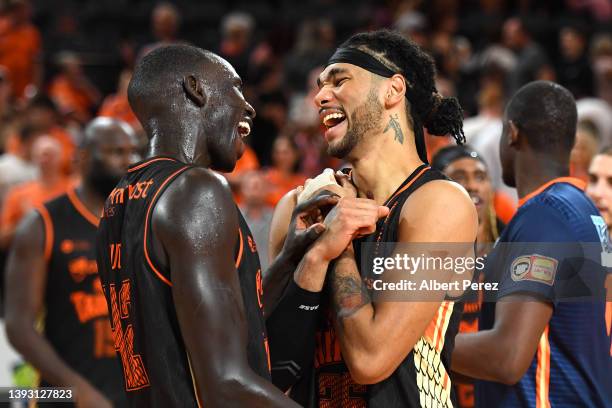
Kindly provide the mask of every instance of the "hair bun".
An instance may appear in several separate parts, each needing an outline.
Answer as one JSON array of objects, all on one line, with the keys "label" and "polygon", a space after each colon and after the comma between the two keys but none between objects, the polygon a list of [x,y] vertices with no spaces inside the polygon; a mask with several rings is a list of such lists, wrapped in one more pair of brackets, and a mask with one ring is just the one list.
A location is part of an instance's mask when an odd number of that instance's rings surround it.
[{"label": "hair bun", "polygon": [[441,136],[449,135],[453,136],[458,144],[465,144],[465,137],[463,133],[463,111],[457,99],[453,97],[443,97],[436,92],[433,96],[434,100],[433,106],[430,112],[424,122],[424,126],[430,134]]}]

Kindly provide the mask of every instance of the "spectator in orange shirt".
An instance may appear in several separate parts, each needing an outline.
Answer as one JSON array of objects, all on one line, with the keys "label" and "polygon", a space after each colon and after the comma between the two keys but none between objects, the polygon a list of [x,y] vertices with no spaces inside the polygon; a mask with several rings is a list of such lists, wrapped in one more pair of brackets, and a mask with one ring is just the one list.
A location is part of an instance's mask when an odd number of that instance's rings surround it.
[{"label": "spectator in orange shirt", "polygon": [[230,173],[224,174],[224,175],[228,181],[233,192],[236,203],[241,204],[242,200],[242,197],[240,193],[240,186],[242,182],[242,177],[247,173],[251,171],[258,170],[260,166],[258,159],[253,149],[249,145],[245,144],[245,148],[244,152],[240,158],[236,163],[234,170]]},{"label": "spectator in orange shirt", "polygon": [[28,0],[8,0],[3,2],[0,18],[0,64],[8,70],[11,81],[14,96],[19,99],[25,96],[26,87],[33,85],[32,93],[39,88],[42,80],[41,47],[41,37],[37,28],[31,24],[31,8]]},{"label": "spectator in orange shirt", "polygon": [[64,115],[69,115],[81,123],[87,122],[91,117],[92,109],[100,102],[101,94],[83,73],[81,59],[75,54],[71,52],[62,52],[57,57],[60,73],[53,80],[49,88],[49,94]]},{"label": "spectator in orange shirt", "polygon": [[2,207],[0,230],[0,247],[5,248],[9,245],[19,222],[27,213],[35,207],[65,192],[69,184],[69,179],[62,173],[60,152],[62,146],[52,137],[44,135],[38,137],[32,146],[32,159],[38,169],[38,178],[34,181],[24,183],[9,190]]},{"label": "spectator in orange shirt", "polygon": [[38,175],[38,170],[31,160],[32,146],[37,137],[40,136],[40,131],[32,126],[26,125],[20,127],[17,132],[20,148],[17,153],[5,153],[0,156],[0,208],[5,196],[11,187],[36,179]]},{"label": "spectator in orange shirt", "polygon": [[140,123],[133,112],[129,104],[127,96],[127,88],[132,75],[132,70],[126,69],[121,72],[119,79],[117,93],[107,96],[104,100],[97,116],[109,117],[121,120],[129,124],[133,127],[140,127]]},{"label": "spectator in orange shirt", "polygon": [[284,194],[297,187],[304,184],[306,177],[298,171],[300,163],[300,157],[298,148],[294,140],[285,136],[280,136],[274,141],[272,156],[273,167],[266,170],[264,176],[268,184],[269,190],[266,199],[269,205],[274,206],[282,198]]},{"label": "spectator in orange shirt", "polygon": [[[40,133],[44,133],[56,139],[61,144],[61,161],[64,174],[71,174],[72,172],[74,155],[76,146],[74,141],[70,134],[60,126],[60,122],[59,113],[53,101],[44,95],[39,95],[30,101],[23,115],[26,120],[26,125],[36,129]],[[19,139],[16,134],[11,134],[6,141],[5,152],[17,155],[20,154],[21,149]]]}]

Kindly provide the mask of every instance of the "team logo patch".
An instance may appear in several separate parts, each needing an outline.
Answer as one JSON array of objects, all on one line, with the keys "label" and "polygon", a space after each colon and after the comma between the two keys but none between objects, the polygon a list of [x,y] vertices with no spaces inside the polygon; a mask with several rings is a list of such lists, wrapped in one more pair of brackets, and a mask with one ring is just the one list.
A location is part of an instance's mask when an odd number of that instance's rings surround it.
[{"label": "team logo patch", "polygon": [[551,258],[536,254],[516,257],[511,265],[511,278],[515,281],[524,281],[524,280],[544,283],[551,286],[553,285],[558,263],[556,259]]}]

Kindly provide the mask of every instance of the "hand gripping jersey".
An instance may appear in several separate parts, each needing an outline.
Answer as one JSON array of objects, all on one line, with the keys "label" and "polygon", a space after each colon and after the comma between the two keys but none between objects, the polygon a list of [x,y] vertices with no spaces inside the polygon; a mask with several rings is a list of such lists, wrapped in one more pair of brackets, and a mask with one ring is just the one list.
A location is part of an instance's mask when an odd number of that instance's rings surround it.
[{"label": "hand gripping jersey", "polygon": [[[108,316],[108,310],[98,275],[95,253],[95,242],[98,217],[91,213],[80,200],[75,191],[71,189],[67,193],[45,204],[38,209],[43,221],[45,234],[45,247],[44,252],[47,265],[47,278],[44,302],[46,313],[44,319],[44,335],[62,359],[73,369],[89,381],[118,407],[128,406],[120,379],[121,370],[114,350],[112,334]],[[53,386],[43,380],[41,386]]]},{"label": "hand gripping jersey", "polygon": [[[316,335],[315,369],[312,375],[305,374],[298,384],[293,387],[291,395],[297,401],[307,407],[336,408],[453,407],[450,376],[450,358],[461,315],[461,306],[456,302],[444,301],[421,338],[391,376],[382,382],[371,385],[361,385],[354,382],[342,357],[339,342],[333,326],[330,305],[322,311],[319,329]],[[353,242],[357,262],[362,278],[366,282],[373,277],[371,273],[361,270],[361,258],[373,256],[362,252],[362,248],[370,248],[374,245],[361,246],[365,243],[387,242],[391,243],[398,242],[399,226],[401,210],[408,197],[421,186],[430,181],[446,179],[442,174],[422,164],[409,176],[385,204],[391,209],[388,216],[378,221],[375,232]],[[374,256],[387,256],[392,254],[382,253]]]},{"label": "hand gripping jersey", "polygon": [[[480,380],[476,385],[476,407],[612,407],[612,350],[610,336],[612,313],[611,303],[603,301],[604,293],[585,300],[567,301],[567,293],[581,295],[585,281],[577,278],[588,276],[595,287],[605,290],[606,269],[604,264],[612,252],[605,224],[597,209],[583,191],[584,183],[577,179],[567,177],[551,181],[521,200],[519,209],[500,237],[485,266],[485,277],[499,283],[498,298],[520,292],[529,294],[553,305],[553,314],[541,337],[538,348],[530,367],[518,383],[512,386]],[[495,318],[495,303],[484,301],[479,328],[486,331],[493,326]]]},{"label": "hand gripping jersey", "polygon": [[[111,318],[116,349],[123,369],[124,386],[132,406],[145,407],[196,407],[198,403],[188,355],[182,337],[173,301],[171,271],[161,267],[152,249],[152,215],[156,202],[170,184],[192,167],[169,157],[154,157],[130,167],[127,174],[107,199],[98,234],[98,263]],[[236,268],[240,282],[248,326],[248,339],[247,354],[250,367],[259,375],[269,380],[270,376],[266,334],[263,314],[261,274],[256,246],[246,223],[236,207],[240,227],[236,234],[236,246],[233,250]]]}]

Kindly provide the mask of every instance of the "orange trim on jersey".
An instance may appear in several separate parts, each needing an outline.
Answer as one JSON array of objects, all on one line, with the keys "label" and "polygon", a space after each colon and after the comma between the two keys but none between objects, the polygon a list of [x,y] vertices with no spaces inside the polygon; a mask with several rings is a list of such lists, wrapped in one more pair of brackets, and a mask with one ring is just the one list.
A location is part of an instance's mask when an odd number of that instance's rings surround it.
[{"label": "orange trim on jersey", "polygon": [[190,168],[191,167],[187,166],[181,168],[173,173],[164,180],[157,191],[155,193],[148,207],[145,219],[144,234],[143,245],[145,258],[149,266],[158,277],[163,282],[172,287],[172,283],[165,277],[161,274],[153,264],[148,254],[147,245],[147,235],[149,218],[153,205],[156,201],[158,195],[163,189],[166,184],[177,176],[182,172]]},{"label": "orange trim on jersey", "polygon": [[536,408],[550,408],[549,394],[550,374],[550,345],[548,337],[549,331],[549,326],[547,325],[540,339],[537,354],[536,383]]},{"label": "orange trim on jersey", "polygon": [[171,158],[163,157],[159,157],[157,158],[153,158],[138,165],[134,167],[130,167],[127,172],[131,172],[136,171],[158,161],[178,161],[176,160]]},{"label": "orange trim on jersey", "polygon": [[238,228],[239,236],[239,240],[240,244],[239,247],[239,251],[235,262],[235,266],[237,269],[240,264],[242,256],[244,243],[243,242],[243,237],[242,232],[240,228]]},{"label": "orange trim on jersey", "polygon": [[518,204],[519,207],[532,198],[539,194],[552,185],[558,183],[567,183],[572,185],[581,190],[585,190],[586,184],[584,181],[574,177],[560,177],[549,181],[530,193],[523,197],[519,199]]},{"label": "orange trim on jersey", "polygon": [[[612,334],[612,301],[607,301],[606,304],[605,317],[607,334],[610,338]],[[611,340],[610,349],[610,355],[612,358],[612,342]]]},{"label": "orange trim on jersey", "polygon": [[78,197],[74,189],[69,189],[67,192],[67,196],[75,208],[86,220],[92,224],[97,228],[99,224],[100,217],[98,217],[91,212],[83,203]]},{"label": "orange trim on jersey", "polygon": [[441,324],[438,329],[438,338],[435,347],[438,351],[442,352],[444,345],[445,341],[445,337],[448,327],[454,306],[454,302],[445,301],[441,307],[443,308],[442,315]]},{"label": "orange trim on jersey", "polygon": [[426,171],[431,168],[428,166],[424,168],[414,177],[414,178],[399,190],[394,193],[392,197],[387,200],[385,205],[386,205],[397,196],[408,188]]},{"label": "orange trim on jersey", "polygon": [[36,207],[43,221],[44,230],[45,234],[44,249],[44,258],[47,262],[50,260],[52,251],[54,238],[53,225],[52,219],[47,209],[43,205]]}]

